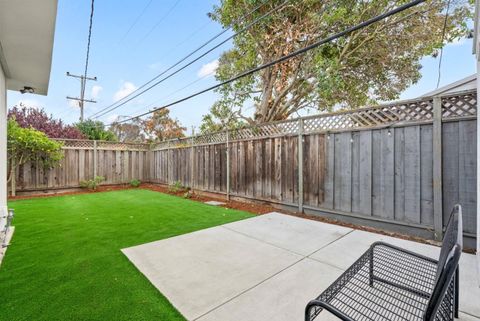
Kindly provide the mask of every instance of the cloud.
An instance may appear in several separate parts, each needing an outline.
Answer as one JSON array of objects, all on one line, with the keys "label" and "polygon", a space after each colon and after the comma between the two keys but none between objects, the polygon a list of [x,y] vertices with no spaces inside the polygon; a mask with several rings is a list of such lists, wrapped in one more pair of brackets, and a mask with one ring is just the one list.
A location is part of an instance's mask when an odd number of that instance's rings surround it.
[{"label": "cloud", "polygon": [[203,65],[200,69],[197,74],[197,76],[201,78],[203,77],[207,77],[215,74],[216,71],[219,65],[219,60],[217,59],[215,60]]},{"label": "cloud", "polygon": [[94,85],[91,90],[91,96],[93,100],[94,98],[94,100],[99,98],[100,94],[100,93],[103,89],[104,88],[98,85]]},{"label": "cloud", "polygon": [[113,96],[114,101],[117,101],[123,98],[131,93],[137,89],[137,88],[133,83],[126,81],[125,81],[120,88]]}]

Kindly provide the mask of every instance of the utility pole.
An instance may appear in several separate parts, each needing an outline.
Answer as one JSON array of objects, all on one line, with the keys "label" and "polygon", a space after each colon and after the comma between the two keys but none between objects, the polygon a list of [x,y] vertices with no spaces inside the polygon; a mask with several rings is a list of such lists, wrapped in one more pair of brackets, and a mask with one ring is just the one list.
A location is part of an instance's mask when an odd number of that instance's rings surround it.
[{"label": "utility pole", "polygon": [[85,95],[86,81],[89,80],[96,81],[98,77],[89,77],[81,75],[76,75],[69,73],[71,72],[66,72],[66,75],[72,77],[80,79],[81,84],[80,91],[80,97],[74,97],[68,96],[66,97],[67,99],[74,100],[78,101],[78,104],[80,108],[80,122],[84,122],[84,104],[85,102],[96,103],[96,101],[87,99],[85,99]]}]

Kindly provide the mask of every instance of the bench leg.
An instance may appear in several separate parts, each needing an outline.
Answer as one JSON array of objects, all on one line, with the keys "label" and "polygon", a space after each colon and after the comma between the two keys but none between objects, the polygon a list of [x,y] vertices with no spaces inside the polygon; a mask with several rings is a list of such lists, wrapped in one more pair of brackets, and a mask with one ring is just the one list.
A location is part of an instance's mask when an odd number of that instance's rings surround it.
[{"label": "bench leg", "polygon": [[305,321],[311,321],[311,310],[315,308],[316,308],[320,309],[320,313],[323,309],[320,307],[315,305],[310,302],[307,306],[305,310]]},{"label": "bench leg", "polygon": [[374,275],[373,276],[374,270],[373,253],[373,247],[370,251],[369,264],[369,284],[372,288],[373,287],[373,283]]},{"label": "bench leg", "polygon": [[457,267],[454,278],[455,282],[454,289],[454,317],[457,318],[459,317],[459,267]]}]

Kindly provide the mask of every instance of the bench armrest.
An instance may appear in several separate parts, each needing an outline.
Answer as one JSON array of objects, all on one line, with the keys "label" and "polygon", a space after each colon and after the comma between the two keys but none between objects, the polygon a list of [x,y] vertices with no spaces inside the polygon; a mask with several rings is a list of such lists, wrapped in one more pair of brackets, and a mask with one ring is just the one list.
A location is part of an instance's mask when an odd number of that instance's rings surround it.
[{"label": "bench armrest", "polygon": [[305,309],[305,321],[310,321],[317,316],[318,312],[312,319],[311,311],[312,309],[317,308],[324,309],[331,313],[337,317],[344,321],[355,321],[355,320],[349,317],[339,310],[333,306],[328,303],[318,299],[314,299],[316,300],[311,300],[307,305]]}]

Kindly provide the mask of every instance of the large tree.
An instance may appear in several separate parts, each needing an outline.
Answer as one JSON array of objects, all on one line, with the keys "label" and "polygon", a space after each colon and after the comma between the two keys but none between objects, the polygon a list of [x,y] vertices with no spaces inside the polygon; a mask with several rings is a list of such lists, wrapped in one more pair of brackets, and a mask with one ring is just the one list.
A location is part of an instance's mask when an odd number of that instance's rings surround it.
[{"label": "large tree", "polygon": [[[427,0],[426,2],[308,52],[225,86],[219,89],[220,98],[212,108],[219,110],[228,109],[250,123],[260,123],[285,119],[303,109],[330,110],[335,106],[346,108],[354,108],[379,101],[397,99],[402,91],[420,79],[421,57],[433,54],[447,43],[464,36],[468,32],[467,21],[473,11],[467,0],[450,0],[449,13],[444,32],[445,15],[447,0]],[[224,52],[220,59],[215,78],[220,81],[228,79],[241,72],[270,61],[401,5],[407,1],[372,0],[368,1],[340,0],[289,0],[281,9],[235,38],[232,49]],[[235,32],[286,0],[222,0],[220,5],[214,8],[211,17],[225,26],[232,24]],[[241,109],[253,105],[254,109],[253,117],[245,117]],[[241,18],[261,3],[265,3],[260,9],[246,18]],[[213,116],[213,121],[222,120],[222,113]]]}]

